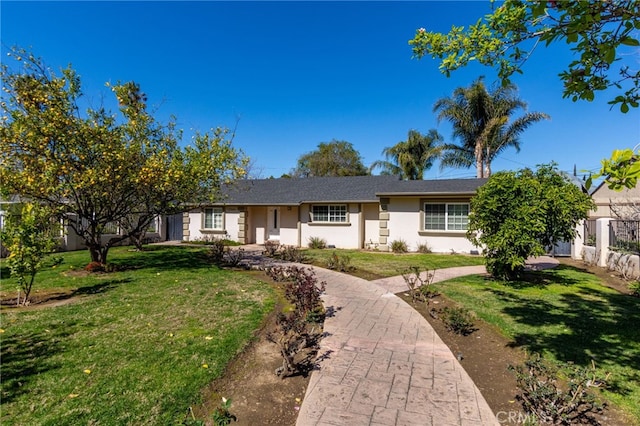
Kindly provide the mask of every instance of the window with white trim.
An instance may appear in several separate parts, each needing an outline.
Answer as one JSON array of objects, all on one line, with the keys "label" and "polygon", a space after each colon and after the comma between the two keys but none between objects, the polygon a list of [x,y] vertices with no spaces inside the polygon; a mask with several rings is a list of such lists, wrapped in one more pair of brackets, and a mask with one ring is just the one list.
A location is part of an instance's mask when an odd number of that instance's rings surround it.
[{"label": "window with white trim", "polygon": [[313,205],[311,209],[311,216],[312,222],[344,223],[347,223],[348,219],[347,210],[347,205]]},{"label": "window with white trim", "polygon": [[214,207],[212,208],[205,208],[203,215],[203,229],[223,230],[224,226],[223,217],[223,209],[220,207]]},{"label": "window with white trim", "polygon": [[466,231],[468,227],[469,215],[469,204],[463,203],[424,203],[424,230],[460,231]]}]

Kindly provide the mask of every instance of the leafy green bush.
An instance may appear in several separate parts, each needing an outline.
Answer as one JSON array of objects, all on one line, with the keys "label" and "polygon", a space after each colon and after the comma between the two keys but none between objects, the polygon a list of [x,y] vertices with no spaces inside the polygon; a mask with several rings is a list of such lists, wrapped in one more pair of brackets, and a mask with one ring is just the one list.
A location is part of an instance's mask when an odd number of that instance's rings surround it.
[{"label": "leafy green bush", "polygon": [[391,251],[394,253],[406,253],[408,252],[408,248],[407,244],[404,240],[400,239],[398,240],[394,240],[391,244]]},{"label": "leafy green bush", "polygon": [[454,308],[445,307],[441,312],[441,318],[447,329],[457,334],[466,336],[475,331],[474,324],[474,317],[468,309],[460,307]]},{"label": "leafy green bush", "polygon": [[312,249],[325,249],[327,245],[327,243],[325,239],[320,237],[310,237],[308,246]]}]

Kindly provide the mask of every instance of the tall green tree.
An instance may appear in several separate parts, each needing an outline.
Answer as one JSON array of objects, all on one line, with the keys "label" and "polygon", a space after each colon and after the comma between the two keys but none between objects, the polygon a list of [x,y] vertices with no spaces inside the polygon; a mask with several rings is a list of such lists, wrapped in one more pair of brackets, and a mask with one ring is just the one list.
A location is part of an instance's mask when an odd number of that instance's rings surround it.
[{"label": "tall green tree", "polygon": [[502,4],[467,28],[454,26],[448,34],[430,32],[422,28],[418,29],[413,39],[409,41],[415,57],[420,58],[429,55],[440,60],[440,70],[446,75],[472,61],[496,68],[505,85],[514,73],[521,73],[527,60],[537,47],[562,42],[566,43],[575,54],[573,59],[559,75],[564,84],[563,96],[573,99],[593,100],[596,92],[611,88],[616,89],[618,94],[610,103],[619,104],[622,112],[627,112],[630,107],[638,107],[640,99],[640,72],[633,62],[625,60],[625,53],[633,55],[640,44],[637,32],[640,28],[640,9],[636,0],[594,1],[542,1],[505,0]]},{"label": "tall green tree", "polygon": [[333,139],[331,142],[323,142],[319,144],[317,150],[304,154],[298,159],[296,168],[292,170],[290,174],[295,177],[349,176],[360,176],[370,174],[364,165],[360,153],[354,148],[352,144],[346,141],[341,141]]},{"label": "tall green tree", "polygon": [[[16,48],[10,54],[15,61],[15,70],[3,62],[1,73],[3,84],[0,125],[0,188],[5,195],[15,195],[50,207],[56,216],[64,220],[82,238],[90,253],[92,261],[106,263],[109,248],[141,232],[159,215],[177,213],[199,204],[213,201],[218,197],[220,184],[243,176],[247,158],[232,145],[233,134],[221,127],[196,136],[184,149],[179,144],[182,135],[173,122],[160,123],[147,111],[146,96],[135,82],[111,86],[119,105],[119,115],[102,108],[82,110],[78,104],[82,95],[80,78],[70,66],[58,75],[32,54]],[[103,236],[107,228],[117,225],[122,232],[104,241]]]},{"label": "tall green tree", "polygon": [[435,129],[431,129],[425,136],[416,130],[410,130],[406,141],[402,141],[393,146],[384,148],[382,152],[387,160],[382,160],[376,161],[371,165],[370,170],[378,168],[382,168],[382,174],[395,175],[399,176],[405,180],[419,180],[423,179],[424,172],[432,167],[434,162],[440,155],[442,150],[441,145],[443,138]]},{"label": "tall green tree", "polygon": [[526,109],[526,103],[517,97],[517,89],[515,85],[498,86],[492,90],[487,90],[482,77],[474,81],[469,88],[457,88],[451,97],[443,98],[434,103],[433,111],[437,113],[438,121],[447,120],[453,125],[453,138],[459,140],[459,144],[444,144],[444,153],[441,160],[441,167],[449,167],[468,168],[475,165],[477,178],[485,178],[491,176],[491,164],[495,158],[507,148],[512,147],[519,151],[520,147],[520,135],[531,125],[541,120],[549,118],[546,114],[538,112],[528,112],[512,120],[512,116],[520,110]]},{"label": "tall green tree", "polygon": [[[640,11],[637,0],[585,1],[505,0],[500,6],[468,27],[453,27],[449,33],[430,32],[423,28],[417,29],[414,38],[409,41],[415,57],[420,58],[429,55],[440,60],[440,69],[447,77],[453,71],[473,61],[496,68],[503,84],[508,84],[513,73],[523,73],[526,62],[538,46],[548,46],[554,43],[566,43],[574,53],[574,58],[558,76],[564,85],[563,98],[592,101],[598,92],[611,89],[614,95],[609,104],[618,105],[622,114],[640,105],[640,71],[634,61],[639,47]],[[598,176],[604,176],[610,187],[620,190],[625,187],[634,187],[640,175],[640,167],[635,166],[640,155],[634,150],[615,150],[610,159],[604,159]],[[625,157],[629,151],[634,161],[629,161]]]},{"label": "tall green tree", "polygon": [[591,198],[565,176],[559,173],[554,164],[539,166],[536,171],[526,169],[515,172],[508,171],[495,173],[478,191],[476,196],[472,199],[467,236],[474,245],[483,248],[488,270],[495,278],[511,280],[516,279],[524,269],[525,263],[528,257],[542,255],[559,241],[569,241],[575,239],[577,223],[587,217],[589,211],[595,207]]}]

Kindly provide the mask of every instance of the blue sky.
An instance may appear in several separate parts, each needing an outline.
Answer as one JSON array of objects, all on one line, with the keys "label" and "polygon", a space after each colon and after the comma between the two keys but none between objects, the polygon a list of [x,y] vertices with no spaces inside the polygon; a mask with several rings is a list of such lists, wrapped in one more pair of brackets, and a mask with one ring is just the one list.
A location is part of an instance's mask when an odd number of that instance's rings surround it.
[{"label": "blue sky", "polygon": [[[434,102],[484,74],[487,84],[496,79],[493,70],[475,65],[453,73],[449,79],[438,72],[438,62],[429,58],[414,60],[408,43],[417,28],[446,32],[453,25],[469,25],[491,10],[489,1],[350,2],[0,2],[3,61],[8,45],[29,48],[55,70],[70,64],[80,73],[87,102],[95,106],[112,97],[104,83],[134,80],[140,84],[160,120],[175,115],[188,138],[194,128],[202,131],[219,126],[234,127],[239,118],[234,144],[253,159],[252,173],[260,177],[278,176],[293,169],[299,156],[315,149],[319,143],[334,139],[350,141],[361,154],[366,165],[382,158],[382,149],[405,139],[410,128],[425,132],[435,127],[447,140],[451,140],[451,127],[445,123],[438,123],[432,109]],[[612,97],[600,93],[594,102],[574,102],[562,98],[562,85],[557,75],[573,57],[564,44],[536,51],[522,75],[513,79],[530,110],[548,113],[552,119],[533,126],[521,136],[522,151],[508,150],[493,163],[493,170],[516,169],[556,161],[562,170],[597,170],[601,159],[609,156],[614,148],[633,147],[640,142],[640,111],[623,114],[606,103]],[[436,164],[424,178],[474,177],[474,169],[440,169]],[[637,55],[626,57],[635,70],[640,64]]]}]

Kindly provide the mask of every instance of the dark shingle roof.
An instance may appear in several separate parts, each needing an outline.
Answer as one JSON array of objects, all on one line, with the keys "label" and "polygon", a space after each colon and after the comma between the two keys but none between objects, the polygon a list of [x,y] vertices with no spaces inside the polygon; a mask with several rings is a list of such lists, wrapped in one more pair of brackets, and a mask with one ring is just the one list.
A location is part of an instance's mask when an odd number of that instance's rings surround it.
[{"label": "dark shingle roof", "polygon": [[394,176],[354,176],[350,177],[332,177],[288,178],[253,180],[241,180],[223,188],[224,198],[220,200],[219,204],[250,205],[296,205],[307,202],[377,202],[379,196],[404,195],[422,195],[433,194],[474,193],[478,187],[484,183],[487,179],[462,179],[403,181]]}]

